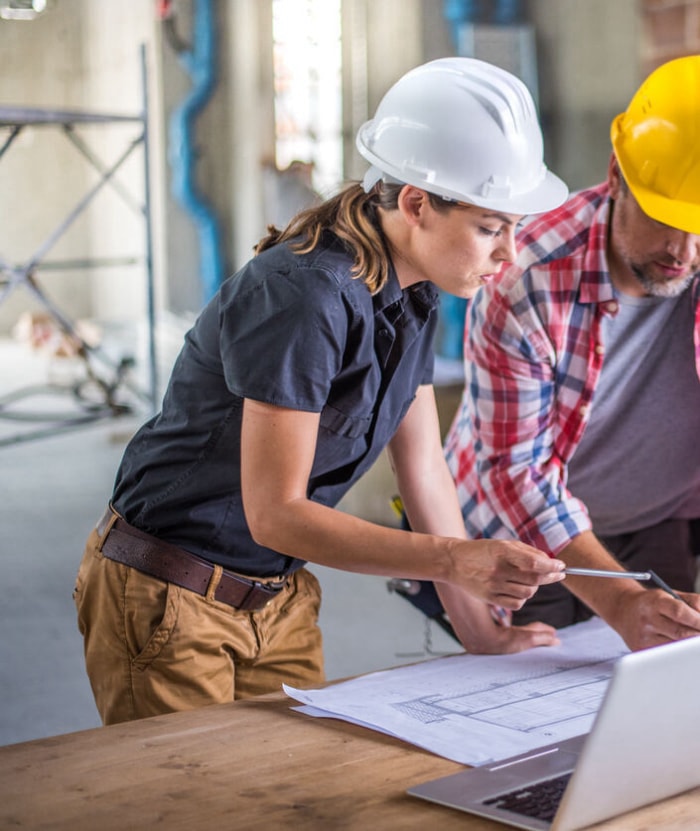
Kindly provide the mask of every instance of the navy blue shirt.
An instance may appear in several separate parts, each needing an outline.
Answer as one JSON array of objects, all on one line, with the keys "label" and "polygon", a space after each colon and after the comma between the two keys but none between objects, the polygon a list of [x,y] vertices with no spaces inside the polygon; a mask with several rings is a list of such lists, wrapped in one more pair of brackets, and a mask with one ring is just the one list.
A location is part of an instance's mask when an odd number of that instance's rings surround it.
[{"label": "navy blue shirt", "polygon": [[322,244],[306,255],[293,254],[288,245],[276,245],[252,259],[242,270],[226,281],[189,331],[173,369],[161,412],[139,430],[127,447],[118,471],[112,505],[132,525],[218,564],[244,574],[264,577],[290,572],[304,563],[256,544],[248,531],[242,505],[240,467],[241,414],[244,398],[321,414],[317,446],[308,488],[309,499],[332,507],[374,462],[396,430],[414,398],[418,385],[432,382],[433,360],[432,343],[437,322],[438,291],[428,282],[402,291],[393,269],[384,288],[373,297],[364,282],[351,276],[352,258],[336,238],[327,233]]}]

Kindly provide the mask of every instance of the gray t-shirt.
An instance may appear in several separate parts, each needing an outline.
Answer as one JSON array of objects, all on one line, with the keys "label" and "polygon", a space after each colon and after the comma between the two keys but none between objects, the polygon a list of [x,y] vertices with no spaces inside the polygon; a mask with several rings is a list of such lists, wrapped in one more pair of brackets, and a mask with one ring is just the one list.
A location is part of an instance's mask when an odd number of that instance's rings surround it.
[{"label": "gray t-shirt", "polygon": [[581,442],[569,464],[568,486],[571,492],[587,505],[596,533],[603,536],[623,533],[647,527],[669,518],[700,518],[700,383],[696,372],[693,351],[693,308],[689,294],[687,290],[677,298],[634,298],[619,294],[620,309],[617,317],[604,317],[602,334],[605,347],[605,361],[593,403],[590,420]]}]

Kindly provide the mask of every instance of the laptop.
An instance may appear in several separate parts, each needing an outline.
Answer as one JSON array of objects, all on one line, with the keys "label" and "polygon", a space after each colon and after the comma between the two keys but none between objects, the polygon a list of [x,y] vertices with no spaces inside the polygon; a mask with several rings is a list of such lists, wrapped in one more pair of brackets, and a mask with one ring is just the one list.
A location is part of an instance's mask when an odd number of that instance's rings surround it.
[{"label": "laptop", "polygon": [[[590,733],[495,762],[411,787],[407,792],[416,797],[502,822],[508,826],[535,831],[574,831],[700,785],[700,698],[700,637],[696,637],[624,655],[617,662]],[[540,807],[540,792],[545,792]]]}]

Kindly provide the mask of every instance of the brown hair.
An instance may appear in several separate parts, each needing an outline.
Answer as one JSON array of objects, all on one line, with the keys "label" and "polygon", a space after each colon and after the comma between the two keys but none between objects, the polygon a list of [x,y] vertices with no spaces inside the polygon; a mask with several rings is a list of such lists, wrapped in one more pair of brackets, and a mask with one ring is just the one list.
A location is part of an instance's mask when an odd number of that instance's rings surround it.
[{"label": "brown hair", "polygon": [[[308,253],[316,247],[323,232],[329,230],[340,239],[354,256],[354,262],[351,270],[353,277],[362,279],[373,295],[381,290],[388,279],[390,258],[389,245],[382,230],[377,209],[381,208],[388,211],[397,209],[399,195],[404,185],[400,183],[387,183],[380,181],[367,194],[359,183],[350,184],[337,194],[321,204],[304,210],[295,216],[283,230],[268,225],[268,233],[253,249],[258,254],[275,245],[299,237],[292,250],[301,254]],[[447,203],[429,193],[431,203],[438,209]]]}]

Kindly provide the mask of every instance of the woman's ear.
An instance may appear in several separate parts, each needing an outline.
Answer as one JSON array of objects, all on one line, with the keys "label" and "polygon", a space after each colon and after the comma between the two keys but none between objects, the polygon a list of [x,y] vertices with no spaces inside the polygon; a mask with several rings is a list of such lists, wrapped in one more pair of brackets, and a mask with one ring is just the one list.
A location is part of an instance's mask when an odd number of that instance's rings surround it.
[{"label": "woman's ear", "polygon": [[426,209],[429,204],[429,198],[427,192],[411,185],[405,185],[399,193],[398,202],[398,208],[405,220],[412,225],[416,225],[421,222]]}]

